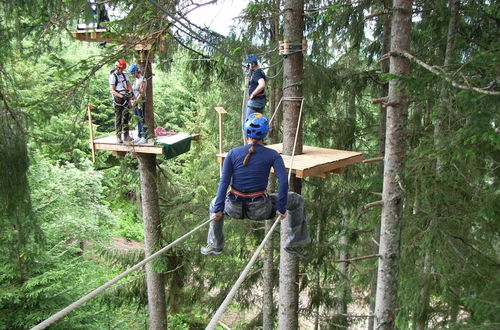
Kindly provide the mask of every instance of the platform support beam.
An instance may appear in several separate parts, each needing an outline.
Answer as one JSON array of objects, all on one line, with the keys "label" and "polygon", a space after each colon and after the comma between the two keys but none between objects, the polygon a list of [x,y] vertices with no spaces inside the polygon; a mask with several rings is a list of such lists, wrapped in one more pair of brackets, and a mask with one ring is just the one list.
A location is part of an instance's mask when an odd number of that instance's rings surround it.
[{"label": "platform support beam", "polygon": [[89,128],[90,140],[92,155],[92,160],[94,164],[96,161],[96,154],[95,149],[96,151],[94,140],[94,133],[93,126],[92,115],[91,110],[92,112],[93,106],[90,104],[87,105],[87,109],[89,124]]}]

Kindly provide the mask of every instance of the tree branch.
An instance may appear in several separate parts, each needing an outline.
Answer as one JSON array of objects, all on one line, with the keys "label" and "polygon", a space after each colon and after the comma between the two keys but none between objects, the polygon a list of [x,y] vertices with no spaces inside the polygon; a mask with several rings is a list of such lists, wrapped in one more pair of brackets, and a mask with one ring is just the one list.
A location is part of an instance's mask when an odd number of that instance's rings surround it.
[{"label": "tree branch", "polygon": [[375,12],[371,14],[365,16],[364,19],[364,20],[368,20],[372,18],[388,14],[389,14],[392,12],[388,9],[383,9],[385,10]]},{"label": "tree branch", "polygon": [[366,210],[373,207],[383,206],[383,201],[381,200],[377,201],[374,202],[370,203],[369,203],[363,206],[363,210]]},{"label": "tree branch", "polygon": [[361,162],[365,163],[370,163],[375,162],[384,161],[384,157],[373,157],[375,158],[366,159]]},{"label": "tree branch", "polygon": [[487,90],[483,88],[473,87],[475,86],[470,86],[466,79],[465,81],[467,85],[461,84],[457,82],[452,79],[444,72],[442,68],[429,65],[411,54],[406,52],[392,51],[387,54],[381,57],[382,60],[388,56],[397,56],[406,58],[409,60],[414,62],[425,69],[444,79],[449,82],[455,87],[461,89],[467,90],[471,90],[480,93],[490,95],[500,95],[500,91],[495,91]]},{"label": "tree branch", "polygon": [[378,254],[372,254],[374,255],[370,255],[359,257],[347,259],[336,259],[330,260],[331,262],[336,263],[344,263],[342,262],[349,263],[364,260],[368,259],[377,258],[381,256]]}]

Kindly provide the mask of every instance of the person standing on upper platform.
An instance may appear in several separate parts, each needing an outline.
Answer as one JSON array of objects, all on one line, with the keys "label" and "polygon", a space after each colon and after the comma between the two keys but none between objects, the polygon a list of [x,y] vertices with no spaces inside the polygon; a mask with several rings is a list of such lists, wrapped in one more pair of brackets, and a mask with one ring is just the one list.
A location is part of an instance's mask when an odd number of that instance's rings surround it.
[{"label": "person standing on upper platform", "polygon": [[123,143],[124,140],[128,142],[133,140],[129,133],[130,127],[129,128],[130,114],[129,110],[130,106],[130,96],[132,92],[132,88],[128,78],[124,71],[126,68],[126,62],[122,59],[115,62],[115,69],[110,72],[109,79],[110,90],[113,97],[113,102],[115,110],[115,126],[116,138],[118,143]]},{"label": "person standing on upper platform", "polygon": [[248,65],[245,70],[250,76],[248,92],[248,100],[247,105],[246,114],[245,118],[248,118],[249,115],[256,112],[263,114],[264,108],[266,104],[265,88],[267,79],[263,71],[258,64],[258,58],[255,54],[251,54],[246,57],[246,61]]},{"label": "person standing on upper platform", "polygon": [[145,106],[146,90],[147,82],[141,71],[140,67],[136,64],[132,64],[128,72],[133,75],[135,79],[134,83],[132,87],[134,99],[132,102],[132,106],[134,106],[134,113],[138,119],[138,137],[134,141],[134,143],[141,144],[146,143],[147,137],[147,129],[145,121]]},{"label": "person standing on upper platform", "polygon": [[[281,155],[276,151],[264,146],[263,141],[269,130],[268,119],[260,113],[252,113],[247,120],[244,126],[248,144],[230,150],[224,160],[222,174],[216,196],[212,201],[209,211],[212,219],[208,233],[207,246],[200,249],[202,255],[214,255],[222,253],[224,245],[223,224],[224,214],[236,219],[266,220],[270,219],[276,215],[288,218],[288,236],[284,248],[287,252],[303,258],[308,254],[302,249],[310,243],[303,198],[298,193],[288,192],[288,181],[286,169]],[[267,194],[268,178],[272,167],[279,181],[278,194]],[[232,185],[228,193],[228,185]]]}]

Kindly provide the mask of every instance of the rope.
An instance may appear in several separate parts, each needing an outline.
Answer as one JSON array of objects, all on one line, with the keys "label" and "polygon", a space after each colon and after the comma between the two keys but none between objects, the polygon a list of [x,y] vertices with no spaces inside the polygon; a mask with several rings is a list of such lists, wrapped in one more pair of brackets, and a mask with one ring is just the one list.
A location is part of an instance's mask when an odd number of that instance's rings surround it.
[{"label": "rope", "polygon": [[[213,330],[218,323],[223,314],[226,310],[239,287],[245,279],[250,269],[256,261],[258,256],[266,242],[268,241],[275,229],[277,225],[280,221],[280,216],[278,216],[274,223],[261,243],[255,252],[247,265],[244,269],[219,308],[218,309],[205,329],[206,330]],[[290,101],[301,101],[301,105],[299,115],[295,136],[290,168],[288,175],[288,182],[290,185],[292,170],[293,160],[294,162],[296,144],[298,139],[298,135],[303,108],[303,97],[291,97],[283,98],[283,96],[280,100],[280,104],[283,99]]]},{"label": "rope", "polygon": [[235,294],[241,284],[245,279],[250,269],[256,261],[259,254],[263,248],[263,247],[274,231],[275,228],[279,222],[279,215],[270,229],[262,242],[254,253],[251,259],[235,283],[223,302],[218,309],[205,329],[206,330],[211,330],[215,328],[219,321]]},{"label": "rope", "polygon": [[208,223],[213,220],[210,217],[210,219],[199,225],[189,232],[185,234],[163,248],[130,268],[91,292],[50,317],[44,321],[35,326],[30,330],[37,330],[44,329],[93,298],[98,295],[129,274],[139,269],[147,263],[183,241],[191,235],[199,230]]}]

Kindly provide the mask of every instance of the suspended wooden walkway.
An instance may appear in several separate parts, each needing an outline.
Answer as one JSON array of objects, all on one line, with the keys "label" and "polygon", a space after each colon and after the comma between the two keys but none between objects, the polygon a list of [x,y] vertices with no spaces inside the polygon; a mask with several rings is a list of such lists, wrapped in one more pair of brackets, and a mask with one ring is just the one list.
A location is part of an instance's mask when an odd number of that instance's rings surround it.
[{"label": "suspended wooden walkway", "polygon": [[[357,163],[362,162],[363,158],[362,153],[350,151],[322,148],[309,146],[303,146],[303,153],[301,154],[295,155],[292,171],[298,178],[315,177],[327,178],[331,176],[332,173],[343,173],[345,167]],[[279,144],[267,145],[266,147],[273,149],[280,153],[284,161],[285,167],[289,170],[292,159],[292,156],[282,155],[283,145]],[[226,157],[227,153],[218,153],[217,158],[218,162],[221,162]]]}]

